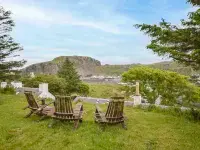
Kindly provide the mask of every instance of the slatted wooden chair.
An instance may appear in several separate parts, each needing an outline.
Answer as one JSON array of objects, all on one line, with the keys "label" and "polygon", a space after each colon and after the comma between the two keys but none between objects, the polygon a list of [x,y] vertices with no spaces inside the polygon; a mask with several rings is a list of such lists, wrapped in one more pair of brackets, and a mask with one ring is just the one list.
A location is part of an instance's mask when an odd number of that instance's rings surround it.
[{"label": "slatted wooden chair", "polygon": [[[30,113],[29,113],[24,117],[26,118],[30,117],[32,114],[36,114],[37,115],[42,116],[40,120],[44,119],[49,113],[51,111],[53,111],[53,108],[48,106],[49,105],[53,103],[54,102],[51,102],[47,104],[45,104],[45,99],[43,99],[36,101],[31,91],[25,91],[24,93],[26,97],[28,104],[27,106],[23,108],[24,110],[28,108],[30,109]],[[43,102],[40,104],[38,104],[39,101]]]},{"label": "slatted wooden chair", "polygon": [[67,121],[74,121],[74,128],[75,130],[78,126],[79,122],[82,122],[83,107],[82,103],[77,103],[74,109],[73,110],[72,103],[72,97],[68,96],[56,96],[56,99],[54,103],[55,108],[55,112],[52,117],[53,118],[53,122],[48,126],[51,127],[55,124],[56,120]]},{"label": "slatted wooden chair", "polygon": [[96,104],[95,118],[95,122],[102,124],[117,124],[121,123],[123,128],[126,129],[127,129],[124,121],[123,111],[124,107],[124,97],[112,97],[112,100],[109,102],[108,107],[106,113],[102,112],[101,108],[97,105]]}]

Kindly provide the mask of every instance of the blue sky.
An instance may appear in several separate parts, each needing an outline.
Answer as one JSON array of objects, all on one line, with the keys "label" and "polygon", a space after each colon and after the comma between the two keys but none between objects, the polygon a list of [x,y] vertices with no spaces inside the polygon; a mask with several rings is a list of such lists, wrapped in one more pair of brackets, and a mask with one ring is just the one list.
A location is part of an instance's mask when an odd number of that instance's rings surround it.
[{"label": "blue sky", "polygon": [[24,58],[28,61],[27,65],[50,60],[58,56],[72,55],[89,56],[98,59],[104,64],[112,64],[149,63],[162,61],[162,58],[158,57],[157,55],[146,49],[146,45],[149,43],[150,39],[141,32],[133,27],[133,24],[140,23],[156,24],[163,18],[175,24],[179,24],[179,20],[183,18],[187,18],[187,13],[194,9],[188,4],[186,4],[186,0],[0,0],[0,4],[13,13],[12,17],[15,20],[16,26],[13,31],[12,34],[16,41],[20,43],[24,47],[24,51],[20,52],[20,58]]}]

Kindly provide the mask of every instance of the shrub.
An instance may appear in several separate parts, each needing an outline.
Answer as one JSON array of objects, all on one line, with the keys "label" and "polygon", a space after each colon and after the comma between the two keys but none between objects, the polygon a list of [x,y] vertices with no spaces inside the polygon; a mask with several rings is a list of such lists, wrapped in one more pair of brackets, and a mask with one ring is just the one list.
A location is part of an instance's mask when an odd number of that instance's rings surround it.
[{"label": "shrub", "polygon": [[7,86],[4,88],[0,88],[0,93],[5,94],[15,94],[16,93],[14,88],[12,87]]},{"label": "shrub", "polygon": [[79,94],[84,96],[88,96],[89,92],[89,86],[87,84],[83,83],[82,83],[80,84],[79,84],[77,93],[79,93]]},{"label": "shrub", "polygon": [[37,76],[33,78],[29,78],[27,77],[21,78],[21,80],[24,84],[25,87],[29,87],[38,88],[40,83],[48,83],[49,86],[48,87],[50,92],[54,95],[71,95],[73,93],[77,93],[85,96],[89,94],[89,87],[88,85],[81,82],[80,82],[76,88],[72,90],[72,85],[66,82],[66,80],[55,75],[37,75]]},{"label": "shrub", "polygon": [[54,75],[39,75],[33,78],[31,78],[25,77],[20,80],[23,82],[25,87],[39,88],[39,84],[44,83],[48,83],[48,87],[50,92],[55,95],[68,95],[65,93],[68,93],[67,86],[64,79],[58,77]]},{"label": "shrub", "polygon": [[[160,95],[162,96],[162,104],[169,105],[173,105],[178,102],[177,101],[179,97],[182,97],[183,103],[184,105],[188,105],[190,101],[199,101],[200,99],[200,88],[189,82],[187,76],[181,75],[175,72],[156,69],[140,66],[141,67],[136,67],[131,69],[127,72],[126,72],[122,75],[122,79],[124,82],[133,83],[137,80],[140,82],[140,93],[141,93],[143,97],[147,98],[148,102],[153,103],[155,103],[156,98]],[[133,87],[128,87],[131,88],[135,88]],[[130,90],[125,90],[128,91],[132,91]]]},{"label": "shrub", "polygon": [[192,108],[190,112],[193,120],[200,121],[200,111],[199,110],[195,110]]},{"label": "shrub", "polygon": [[148,107],[147,108],[148,111],[152,111],[156,109],[156,106],[155,105],[151,105]]},{"label": "shrub", "polygon": [[147,107],[143,107],[139,106],[136,108],[143,109],[146,111],[152,112],[156,112],[160,113],[169,114],[174,116],[183,117],[189,120],[194,121],[200,121],[200,110],[191,108],[192,109],[185,110],[181,110],[181,108],[180,107],[176,107],[162,108],[158,107],[154,105],[150,105]]}]

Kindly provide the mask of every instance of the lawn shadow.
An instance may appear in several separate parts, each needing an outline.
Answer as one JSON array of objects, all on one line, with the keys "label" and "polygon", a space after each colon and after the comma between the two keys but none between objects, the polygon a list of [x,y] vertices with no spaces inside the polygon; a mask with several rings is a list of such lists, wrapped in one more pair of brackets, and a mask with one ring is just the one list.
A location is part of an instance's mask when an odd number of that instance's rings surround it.
[{"label": "lawn shadow", "polygon": [[146,148],[146,150],[155,150],[157,147],[158,143],[156,139],[150,139],[152,140],[147,140],[149,141],[145,142]]}]

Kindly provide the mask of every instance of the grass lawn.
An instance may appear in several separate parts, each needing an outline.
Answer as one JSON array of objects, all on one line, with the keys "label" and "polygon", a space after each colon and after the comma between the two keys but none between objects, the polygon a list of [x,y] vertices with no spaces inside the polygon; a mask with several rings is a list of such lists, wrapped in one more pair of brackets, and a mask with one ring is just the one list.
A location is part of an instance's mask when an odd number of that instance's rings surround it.
[{"label": "grass lawn", "polygon": [[85,113],[83,118],[83,122],[76,131],[72,131],[73,124],[59,122],[52,128],[48,128],[48,125],[51,121],[51,119],[47,119],[38,123],[34,122],[40,118],[34,115],[29,118],[23,118],[28,112],[28,110],[25,111],[21,109],[27,105],[24,96],[0,95],[0,149],[4,150],[15,149],[19,150],[24,149],[32,150],[33,149],[45,149],[52,150],[50,149],[85,150],[142,150],[161,149],[174,150],[172,149],[181,150],[196,150],[200,149],[200,124],[191,122],[183,118],[165,114],[152,112],[146,112],[143,110],[136,109],[129,107],[125,107],[125,114],[127,118],[127,124],[128,130],[124,130],[120,125],[106,127],[105,131],[102,131],[97,124],[95,124],[93,119],[94,107],[92,104],[84,103],[84,107]]},{"label": "grass lawn", "polygon": [[99,98],[110,98],[113,93],[113,91],[117,91],[119,90],[121,86],[117,84],[106,84],[98,83],[100,84],[96,83],[88,83],[90,89],[88,97],[89,96]]}]

